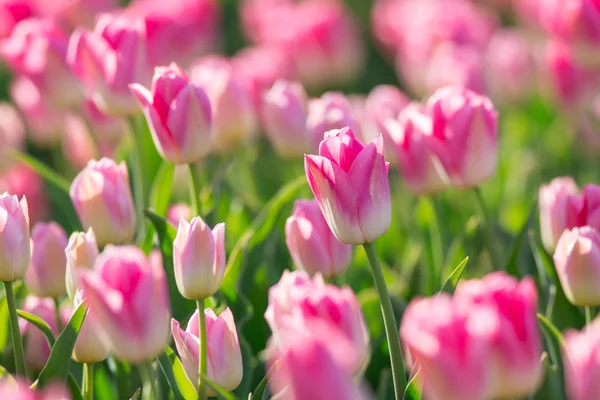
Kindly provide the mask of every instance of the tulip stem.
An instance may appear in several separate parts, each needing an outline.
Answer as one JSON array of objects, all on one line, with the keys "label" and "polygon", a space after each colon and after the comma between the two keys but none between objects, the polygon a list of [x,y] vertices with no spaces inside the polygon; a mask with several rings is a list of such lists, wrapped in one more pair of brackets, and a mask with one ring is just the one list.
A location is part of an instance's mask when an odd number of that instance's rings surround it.
[{"label": "tulip stem", "polygon": [[585,315],[586,325],[589,325],[592,321],[592,309],[590,306],[586,306],[584,307]]},{"label": "tulip stem", "polygon": [[11,332],[12,342],[14,350],[16,373],[26,378],[27,374],[24,352],[18,323],[18,319],[15,299],[11,280],[4,283],[5,292],[9,314],[9,319]]},{"label": "tulip stem", "polygon": [[55,317],[59,334],[61,333],[63,329],[61,316],[60,313],[60,305],[59,300],[57,297],[53,298],[54,304],[54,309]]},{"label": "tulip stem", "polygon": [[94,386],[94,363],[84,363],[84,373],[83,392],[83,396],[84,400],[93,400],[94,394],[93,388]]},{"label": "tulip stem", "polygon": [[145,164],[143,150],[143,138],[138,125],[136,121],[136,117],[130,117],[129,120],[131,130],[134,141],[135,148],[131,156],[131,162],[133,175],[132,180],[135,204],[138,229],[137,236],[137,241],[143,240],[145,233],[145,221],[144,210],[146,206],[145,197],[145,192],[144,171],[147,171]]},{"label": "tulip stem", "polygon": [[200,216],[201,212],[200,187],[200,179],[196,168],[194,164],[189,164],[190,178],[190,194],[193,211],[195,216]]},{"label": "tulip stem", "polygon": [[496,243],[492,221],[489,213],[488,212],[479,187],[475,187],[474,190],[479,216],[485,226],[486,233],[487,237],[487,247],[490,254],[491,262],[493,267],[495,271],[502,270],[502,266],[500,262],[500,257],[497,251]]},{"label": "tulip stem", "polygon": [[383,316],[390,355],[391,364],[396,400],[402,400],[406,384],[405,369],[400,346],[399,333],[391,301],[378,257],[373,243],[366,243],[362,245],[367,255],[371,269]]},{"label": "tulip stem", "polygon": [[203,299],[197,301],[199,328],[199,338],[200,342],[199,357],[199,371],[200,373],[198,379],[198,400],[205,400],[207,397],[207,390],[206,385],[202,379],[202,375],[207,376],[207,343],[206,320],[204,311],[205,307],[205,300]]},{"label": "tulip stem", "polygon": [[147,400],[157,399],[160,398],[156,387],[155,386],[155,379],[154,372],[152,367],[151,362],[147,363],[142,363],[138,365],[138,369],[142,380],[142,399]]}]

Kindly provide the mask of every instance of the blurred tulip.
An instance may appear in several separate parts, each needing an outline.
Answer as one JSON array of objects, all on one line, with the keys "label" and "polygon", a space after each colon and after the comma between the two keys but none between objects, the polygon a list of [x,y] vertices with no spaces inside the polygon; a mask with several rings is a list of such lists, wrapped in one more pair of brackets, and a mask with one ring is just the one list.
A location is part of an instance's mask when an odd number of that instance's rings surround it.
[{"label": "blurred tulip", "polygon": [[57,298],[66,295],[65,279],[66,265],[65,249],[67,246],[67,237],[63,228],[55,222],[45,223],[40,222],[35,225],[31,232],[31,258],[29,267],[25,275],[25,282],[30,292],[39,297],[48,297]]},{"label": "blurred tulip", "polygon": [[542,354],[542,340],[538,326],[537,315],[537,291],[534,280],[527,276],[521,282],[503,272],[494,272],[479,280],[464,281],[460,283],[454,295],[458,302],[465,302],[466,307],[479,305],[487,307],[496,314],[498,325],[490,337],[491,345],[491,359],[487,367],[491,369],[492,377],[492,382],[488,398],[510,398],[527,396],[536,392],[542,381],[543,373],[543,365],[540,361]]},{"label": "blurred tulip", "polygon": [[28,207],[30,225],[43,219],[47,213],[49,207],[42,178],[37,173],[32,167],[24,164],[16,164],[0,174],[0,193],[8,192],[13,193],[17,196],[26,198]]},{"label": "blurred tulip", "polygon": [[32,400],[70,400],[70,395],[62,385],[53,383],[52,382],[44,388],[42,392],[39,388],[33,389],[30,388],[30,384],[18,377],[17,380],[11,379],[4,379],[0,381],[0,397],[5,399]]},{"label": "blurred tulip", "polygon": [[62,151],[64,156],[76,170],[80,170],[85,167],[90,160],[97,158],[98,152],[94,140],[86,122],[80,117],[73,115],[68,115],[65,120],[64,135],[62,142]]},{"label": "blurred tulip", "polygon": [[352,246],[339,242],[332,233],[323,216],[316,200],[296,200],[292,214],[287,220],[285,228],[287,246],[295,265],[305,271],[312,276],[319,272],[325,277],[329,278],[343,274],[350,264],[352,253]]},{"label": "blurred tulip", "polygon": [[600,398],[600,383],[597,378],[600,373],[600,320],[598,318],[580,332],[573,330],[567,331],[564,336],[565,345],[563,349],[564,369],[564,377],[566,386],[567,398],[571,400],[584,400]]},{"label": "blurred tulip", "polygon": [[[39,373],[44,367],[50,355],[51,350],[48,342],[44,334],[36,327],[31,323],[23,319],[19,319],[19,326],[21,335],[24,339],[23,344],[25,348],[25,360],[28,369]],[[55,309],[55,304],[52,299],[47,298],[43,299],[30,295],[25,299],[21,309],[42,319],[48,325],[55,336],[59,335],[57,324]]]},{"label": "blurred tulip", "polygon": [[102,341],[120,359],[133,363],[137,363],[150,360],[162,352],[169,339],[170,310],[166,279],[163,268],[159,265],[149,263],[147,258],[138,248],[131,246],[107,246],[97,259],[92,270],[81,270],[79,282],[85,294],[86,301],[93,313],[92,324],[97,328]]},{"label": "blurred tulip", "polygon": [[307,127],[310,146],[314,151],[318,150],[321,142],[325,137],[325,133],[332,130],[348,127],[354,132],[359,132],[360,127],[359,123],[353,113],[353,109],[352,105],[349,101],[342,93],[336,92],[327,92],[319,98],[310,100],[308,111]]},{"label": "blurred tulip", "polygon": [[422,106],[413,102],[403,110],[397,119],[386,119],[384,132],[386,132],[390,142],[389,151],[395,153],[394,159],[397,160],[408,188],[415,194],[419,195],[439,192],[447,186],[449,179],[442,165],[441,160],[444,156],[442,144],[432,135],[433,127],[433,122],[430,116],[426,114]]},{"label": "blurred tulip", "polygon": [[228,59],[218,56],[208,56],[195,63],[190,72],[192,82],[205,90],[209,98],[213,115],[212,150],[218,153],[225,153],[230,151],[239,144],[247,141],[255,135],[257,128],[257,116],[253,105],[249,83],[241,74],[235,70]]},{"label": "blurred tulip", "polygon": [[97,16],[115,10],[118,6],[118,0],[55,0],[51,2],[42,1],[38,1],[40,12],[44,15],[59,21],[64,25],[72,29],[80,27],[93,28]]},{"label": "blurred tulip", "polygon": [[284,157],[290,157],[301,156],[308,150],[307,123],[307,115],[308,99],[305,91],[301,84],[294,82],[279,80],[273,86],[263,97],[262,108],[261,106],[265,132],[271,142],[277,153]]},{"label": "blurred tulip", "polygon": [[3,221],[0,231],[0,281],[7,282],[24,277],[29,265],[30,259],[30,233],[28,207],[26,198],[24,197],[19,201],[17,196],[6,193],[0,195],[0,212]]},{"label": "blurred tulip", "polygon": [[105,15],[97,22],[94,33],[80,29],[75,31],[70,39],[67,61],[85,84],[88,95],[102,112],[110,116],[122,116],[135,115],[138,111],[138,106],[134,97],[130,91],[128,85],[137,82],[143,85],[147,85],[151,77],[151,67],[148,59],[146,33],[142,22],[134,23],[124,18]]},{"label": "blurred tulip", "polygon": [[94,263],[99,253],[98,247],[96,243],[96,239],[92,228],[88,228],[87,232],[73,232],[70,237],[67,245],[65,249],[66,261],[66,287],[67,293],[70,299],[74,299],[78,286],[77,274],[80,269],[89,269],[93,268]]},{"label": "blurred tulip", "polygon": [[[89,308],[86,303],[87,310],[86,317],[83,322],[73,350],[73,359],[80,363],[95,363],[103,361],[108,357],[110,349],[100,340],[98,329],[94,324],[97,320],[95,319],[94,310]],[[83,290],[77,290],[73,302],[73,312],[81,304],[85,302],[85,296]]]},{"label": "blurred tulip", "polygon": [[64,108],[77,107],[83,99],[84,93],[81,83],[67,65],[66,58],[69,38],[59,27],[56,23],[49,19],[42,19],[32,18],[23,21],[16,26],[10,37],[0,43],[0,57],[16,72],[27,77],[38,87],[43,94],[45,101],[58,108]]},{"label": "blurred tulip", "polygon": [[88,100],[84,103],[83,110],[83,116],[88,123],[92,130],[92,134],[96,137],[97,141],[102,144],[118,144],[122,138],[128,135],[130,130],[129,124],[124,118],[107,116],[99,110],[93,101]]},{"label": "blurred tulip", "polygon": [[6,155],[4,154],[4,150],[22,150],[25,143],[25,128],[22,120],[15,108],[9,103],[0,102],[0,146],[2,157],[0,157],[0,170],[10,165],[10,161],[6,159]]},{"label": "blurred tulip", "polygon": [[356,111],[352,112],[358,120],[363,121],[361,125],[361,138],[366,141],[372,140],[380,134],[383,134],[386,155],[388,154],[388,150],[390,138],[386,134],[385,122],[389,119],[396,119],[400,113],[410,102],[409,98],[397,87],[390,85],[379,85],[374,87],[366,98],[364,104],[364,115],[359,117]]},{"label": "blurred tulip", "polygon": [[490,100],[485,96],[479,95],[472,91],[459,87],[446,87],[435,92],[428,102],[427,106],[429,115],[433,118],[433,135],[444,143],[446,157],[441,160],[448,175],[455,186],[462,188],[468,188],[478,186],[493,176],[496,171],[497,163],[497,124],[498,114]]},{"label": "blurred tulip", "polygon": [[226,264],[225,243],[225,224],[221,223],[216,225],[212,231],[201,217],[195,217],[189,222],[183,219],[180,220],[176,238],[173,243],[173,258],[175,279],[179,290],[183,297],[194,300],[202,300],[215,294],[220,287],[225,271]]},{"label": "blurred tulip", "polygon": [[75,178],[70,189],[70,196],[82,224],[85,229],[93,228],[98,244],[102,246],[110,243],[119,244],[128,242],[133,236],[135,228],[135,216],[131,190],[129,186],[129,177],[126,164],[122,161],[118,166],[113,160],[103,157],[100,161],[92,160],[87,165]]},{"label": "blurred tulip", "polygon": [[130,86],[132,92],[137,99],[144,113],[157,149],[164,159],[175,164],[192,164],[203,158],[210,151],[211,131],[211,105],[204,90],[190,82],[187,74],[176,65],[172,64],[168,67],[157,67],[153,79],[151,91],[137,83]]},{"label": "blurred tulip", "polygon": [[553,179],[549,184],[541,186],[539,190],[540,228],[542,241],[547,251],[553,252],[558,241],[564,230],[571,225],[573,225],[573,217],[577,214],[580,207],[579,193],[579,189],[574,180],[570,177],[561,177]]},{"label": "blurred tulip", "polygon": [[20,21],[36,16],[38,13],[37,4],[29,0],[0,0],[0,40],[9,37],[14,28]]},{"label": "blurred tulip", "polygon": [[354,137],[352,130],[347,128],[328,132],[319,147],[319,155],[305,155],[306,176],[312,191],[330,228],[338,240],[344,243],[357,245],[373,241],[387,232],[391,219],[391,208],[388,175],[388,164],[383,157],[383,141],[381,134],[366,146]]},{"label": "blurred tulip", "polygon": [[185,203],[178,203],[170,206],[167,212],[167,219],[172,225],[178,226],[181,219],[184,219],[185,221],[189,221],[193,218],[193,213],[192,209],[189,204]]},{"label": "blurred tulip", "polygon": [[586,44],[594,47],[600,44],[600,4],[595,0],[572,0],[568,2],[557,0],[548,0],[540,2],[538,9],[538,13],[541,25],[551,34],[569,42]]},{"label": "blurred tulip", "polygon": [[600,233],[592,227],[586,226],[564,231],[559,240],[554,253],[554,260],[557,273],[566,296],[571,303],[580,306],[593,306],[600,305]]},{"label": "blurred tulip", "polygon": [[[234,390],[241,383],[243,375],[243,367],[241,351],[233,315],[231,309],[227,308],[217,316],[212,309],[204,309],[204,317],[206,321],[207,355],[208,363],[207,376],[226,390]],[[185,331],[181,329],[178,320],[171,319],[171,330],[179,354],[187,376],[193,382],[198,382],[199,352],[200,345],[199,328],[199,314],[197,310],[189,320]],[[209,388],[209,396],[214,395]]]},{"label": "blurred tulip", "polygon": [[[485,71],[487,67],[483,52],[476,48],[465,46],[460,46],[450,43],[445,43],[437,46],[424,66],[425,70],[424,84],[424,91],[420,91],[416,90],[416,93],[429,94],[440,88],[452,85],[460,86],[482,94],[487,92],[485,77]],[[407,83],[412,83],[414,78],[410,78]]]}]

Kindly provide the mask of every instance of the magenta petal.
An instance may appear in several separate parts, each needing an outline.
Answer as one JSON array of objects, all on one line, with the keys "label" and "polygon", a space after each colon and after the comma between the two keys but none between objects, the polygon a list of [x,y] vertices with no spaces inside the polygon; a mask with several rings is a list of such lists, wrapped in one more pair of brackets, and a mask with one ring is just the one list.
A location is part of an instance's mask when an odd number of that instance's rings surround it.
[{"label": "magenta petal", "polygon": [[334,136],[327,136],[321,143],[319,147],[319,155],[328,159],[340,166],[343,171],[348,172],[355,159],[362,150],[364,146],[356,139],[352,136],[352,131],[348,129],[342,129]]}]

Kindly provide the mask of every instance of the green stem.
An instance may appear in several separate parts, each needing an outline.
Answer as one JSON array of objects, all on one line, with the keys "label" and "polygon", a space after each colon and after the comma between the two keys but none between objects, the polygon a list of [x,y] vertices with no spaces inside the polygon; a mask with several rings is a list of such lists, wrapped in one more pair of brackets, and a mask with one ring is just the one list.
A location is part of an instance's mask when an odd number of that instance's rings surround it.
[{"label": "green stem", "polygon": [[83,392],[83,396],[84,400],[93,400],[94,394],[94,363],[84,363],[84,373]]},{"label": "green stem", "polygon": [[589,325],[592,321],[592,308],[589,306],[584,306],[585,314],[586,325]]},{"label": "green stem", "polygon": [[193,212],[195,216],[200,216],[201,212],[200,187],[200,178],[198,174],[197,170],[194,164],[189,164],[190,180],[190,194]]},{"label": "green stem", "polygon": [[153,370],[151,363],[143,363],[138,365],[138,369],[142,380],[142,400],[151,400],[160,398],[157,389],[155,385],[155,378]]},{"label": "green stem", "polygon": [[12,342],[14,350],[16,373],[24,377],[27,377],[27,373],[24,352],[19,328],[16,304],[11,280],[10,282],[4,282],[5,292],[9,314],[9,319],[11,332]]},{"label": "green stem", "polygon": [[144,210],[146,206],[144,171],[147,171],[143,151],[143,139],[137,125],[135,117],[130,117],[129,121],[135,148],[131,156],[131,161],[133,175],[132,180],[138,228],[136,243],[143,239],[145,231],[145,223]]},{"label": "green stem", "polygon": [[53,298],[54,304],[55,305],[54,310],[57,327],[59,334],[62,332],[63,328],[62,319],[61,320],[60,309],[60,304],[58,298]]},{"label": "green stem", "polygon": [[198,310],[200,351],[199,352],[199,371],[200,373],[198,377],[198,400],[205,400],[207,397],[207,388],[204,382],[201,377],[201,375],[207,376],[207,341],[206,322],[204,310],[205,300],[197,300],[197,306]]},{"label": "green stem", "polygon": [[476,201],[479,215],[484,224],[487,237],[487,246],[490,256],[493,268],[497,271],[502,269],[501,261],[500,256],[497,250],[496,244],[496,240],[494,232],[492,220],[488,212],[480,190],[477,186],[473,190],[475,194]]},{"label": "green stem", "polygon": [[373,243],[365,243],[363,246],[367,255],[371,269],[383,316],[385,329],[389,348],[392,372],[396,400],[402,400],[406,385],[405,369],[400,346],[399,333],[391,301],[378,257]]}]

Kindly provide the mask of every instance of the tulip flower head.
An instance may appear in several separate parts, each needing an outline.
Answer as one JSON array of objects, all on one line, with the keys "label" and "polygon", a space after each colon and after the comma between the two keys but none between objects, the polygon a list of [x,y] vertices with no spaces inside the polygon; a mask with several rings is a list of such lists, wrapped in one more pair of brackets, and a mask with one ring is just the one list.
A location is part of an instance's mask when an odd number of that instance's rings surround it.
[{"label": "tulip flower head", "polygon": [[31,258],[30,265],[25,276],[25,281],[30,291],[38,297],[60,297],[66,294],[65,280],[66,264],[65,248],[67,247],[67,237],[65,232],[61,226],[54,222],[46,223],[40,222],[33,227],[31,234]]},{"label": "tulip flower head", "polygon": [[20,278],[26,274],[30,261],[30,235],[28,207],[26,198],[24,197],[19,201],[17,197],[6,192],[0,196],[0,215],[2,222],[0,226],[0,280],[5,282]]}]

